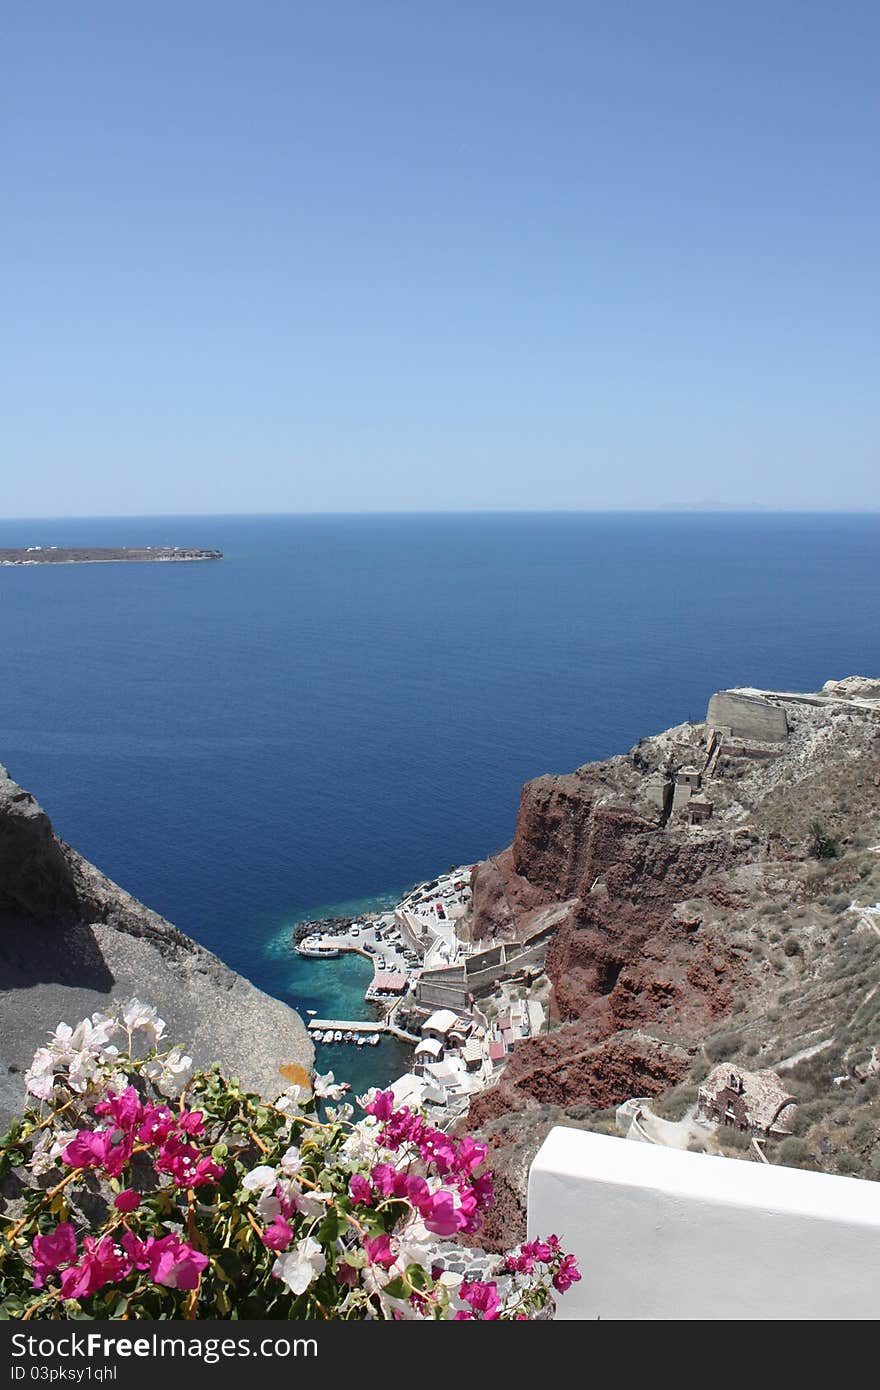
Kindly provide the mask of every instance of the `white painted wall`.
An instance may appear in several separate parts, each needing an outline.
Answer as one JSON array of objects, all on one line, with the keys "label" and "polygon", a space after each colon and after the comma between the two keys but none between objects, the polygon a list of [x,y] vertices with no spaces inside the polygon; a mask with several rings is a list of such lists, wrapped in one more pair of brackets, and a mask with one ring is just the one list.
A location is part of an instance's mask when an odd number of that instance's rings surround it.
[{"label": "white painted wall", "polygon": [[558,1127],[551,1131],[533,1162],[529,1178],[528,1229],[530,1239],[555,1233],[579,1261],[583,1279],[559,1300],[558,1319],[873,1319],[880,1316],[880,1183],[696,1154]]}]

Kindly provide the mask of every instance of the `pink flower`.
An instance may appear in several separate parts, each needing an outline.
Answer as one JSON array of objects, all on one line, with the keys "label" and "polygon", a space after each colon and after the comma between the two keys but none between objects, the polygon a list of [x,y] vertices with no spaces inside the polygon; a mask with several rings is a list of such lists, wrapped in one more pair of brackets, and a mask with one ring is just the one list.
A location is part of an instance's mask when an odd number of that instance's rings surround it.
[{"label": "pink flower", "polygon": [[420,1149],[422,1157],[426,1163],[433,1163],[438,1173],[445,1175],[453,1171],[457,1166],[457,1150],[455,1142],[439,1131],[429,1130],[420,1143]]},{"label": "pink flower", "polygon": [[474,1171],[485,1159],[488,1149],[485,1144],[474,1140],[472,1137],[467,1136],[460,1141],[455,1162],[456,1171],[465,1176],[471,1175]]},{"label": "pink flower", "polygon": [[484,1320],[498,1320],[501,1307],[501,1303],[497,1290],[497,1286],[493,1281],[485,1282],[475,1281],[471,1282],[463,1282],[459,1290],[461,1299],[468,1303],[477,1315]]},{"label": "pink flower", "polygon": [[207,1257],[185,1244],[173,1233],[153,1242],[149,1249],[149,1264],[151,1277],[155,1283],[189,1292],[198,1286],[199,1277],[209,1263]]},{"label": "pink flower", "polygon": [[392,1165],[386,1163],[377,1165],[373,1168],[370,1176],[374,1186],[382,1195],[389,1196],[395,1194],[395,1183],[397,1172]]},{"label": "pink flower", "polygon": [[378,1092],[372,1101],[366,1105],[365,1112],[382,1121],[386,1121],[391,1117],[394,1107],[394,1098],[392,1090]]},{"label": "pink flower", "polygon": [[471,1178],[471,1189],[475,1198],[478,1210],[486,1210],[491,1206],[494,1199],[494,1186],[492,1173],[488,1171]]},{"label": "pink flower", "polygon": [[114,1201],[114,1207],[124,1213],[130,1213],[136,1210],[140,1206],[141,1200],[141,1196],[132,1189],[125,1189],[117,1195]]},{"label": "pink flower", "polygon": [[442,1236],[451,1236],[462,1228],[452,1192],[442,1188],[419,1207],[426,1228],[433,1233]]},{"label": "pink flower", "polygon": [[373,1199],[373,1195],[372,1188],[369,1181],[361,1175],[356,1174],[350,1179],[349,1188],[349,1193],[353,1201],[368,1206],[372,1205]]},{"label": "pink flower", "polygon": [[156,1171],[170,1174],[178,1186],[192,1188],[217,1181],[224,1175],[224,1169],[209,1157],[200,1153],[199,1149],[187,1143],[177,1134],[170,1134],[163,1143],[155,1163]]},{"label": "pink flower", "polygon": [[94,1114],[98,1116],[110,1116],[121,1129],[128,1131],[136,1127],[141,1120],[144,1111],[135,1087],[128,1086],[120,1095],[110,1092],[107,1100],[94,1106]]},{"label": "pink flower", "polygon": [[111,1177],[119,1175],[131,1154],[132,1144],[130,1138],[117,1128],[105,1130],[80,1130],[75,1138],[64,1150],[62,1156],[65,1162],[74,1167],[85,1168],[101,1168]]},{"label": "pink flower", "polygon": [[131,1271],[131,1261],[119,1246],[115,1244],[112,1236],[108,1235],[100,1239],[86,1237],[84,1241],[84,1256],[80,1264],[64,1270],[61,1275],[61,1290],[64,1298],[79,1299],[91,1296],[107,1284],[117,1282]]},{"label": "pink flower", "polygon": [[154,1243],[154,1237],[148,1237],[147,1242],[141,1241],[131,1230],[126,1230],[122,1236],[120,1243],[135,1269],[144,1270],[149,1269],[151,1248]]},{"label": "pink flower", "polygon": [[204,1121],[203,1112],[197,1111],[185,1111],[180,1117],[178,1121],[178,1127],[186,1133],[192,1136],[200,1135],[204,1129]]},{"label": "pink flower", "polygon": [[149,1270],[154,1283],[187,1291],[197,1288],[199,1276],[208,1265],[208,1259],[202,1254],[186,1244],[173,1233],[158,1239],[151,1236],[142,1241],[129,1230],[122,1235],[121,1245],[128,1259],[136,1270]]},{"label": "pink flower", "polygon": [[137,1131],[137,1136],[140,1141],[146,1143],[161,1143],[175,1127],[175,1118],[167,1106],[161,1105],[149,1105],[144,1108],[141,1121]]},{"label": "pink flower", "polygon": [[525,1262],[529,1273],[536,1262],[548,1264],[553,1260],[554,1250],[547,1242],[537,1241],[527,1242],[521,1246],[521,1257]]},{"label": "pink flower", "polygon": [[263,1243],[270,1249],[278,1253],[286,1251],[292,1242],[293,1238],[293,1231],[290,1225],[282,1216],[278,1216],[264,1231],[262,1237]]},{"label": "pink flower", "polygon": [[404,1192],[408,1200],[421,1212],[426,1203],[430,1203],[431,1195],[427,1181],[418,1174],[404,1175],[405,1185]]},{"label": "pink flower", "polygon": [[390,1248],[390,1235],[382,1234],[375,1238],[365,1237],[363,1244],[370,1262],[386,1269],[394,1263],[395,1257]]},{"label": "pink flower", "polygon": [[197,1162],[195,1170],[188,1186],[195,1188],[211,1183],[217,1183],[224,1175],[225,1169],[206,1155]]},{"label": "pink flower", "polygon": [[65,1222],[59,1224],[54,1231],[34,1238],[32,1248],[35,1273],[33,1283],[35,1288],[42,1288],[47,1275],[54,1272],[64,1265],[69,1264],[76,1258],[77,1246],[75,1231],[71,1223]]},{"label": "pink flower", "polygon": [[561,1293],[565,1293],[572,1284],[581,1280],[581,1275],[578,1269],[575,1255],[566,1255],[552,1278],[552,1285]]}]

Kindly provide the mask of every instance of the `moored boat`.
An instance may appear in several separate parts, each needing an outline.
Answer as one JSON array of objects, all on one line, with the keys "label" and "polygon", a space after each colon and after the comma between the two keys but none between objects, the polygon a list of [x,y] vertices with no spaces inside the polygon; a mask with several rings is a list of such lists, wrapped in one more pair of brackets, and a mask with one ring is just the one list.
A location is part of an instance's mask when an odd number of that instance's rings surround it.
[{"label": "moored boat", "polygon": [[313,959],[337,959],[340,954],[339,948],[331,943],[326,943],[310,938],[306,938],[296,946],[296,951],[302,957]]}]

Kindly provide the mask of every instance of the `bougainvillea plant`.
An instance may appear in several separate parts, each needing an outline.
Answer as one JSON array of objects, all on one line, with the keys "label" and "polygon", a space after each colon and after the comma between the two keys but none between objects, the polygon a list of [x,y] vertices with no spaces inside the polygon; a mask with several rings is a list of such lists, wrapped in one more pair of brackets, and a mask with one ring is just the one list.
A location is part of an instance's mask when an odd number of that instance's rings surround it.
[{"label": "bougainvillea plant", "polygon": [[0,1314],[8,1318],[276,1318],[509,1320],[537,1317],[581,1275],[554,1236],[524,1244],[499,1262],[496,1277],[461,1277],[438,1264],[438,1242],[475,1232],[492,1200],[492,1176],[484,1169],[485,1146],[470,1138],[453,1138],[412,1109],[395,1106],[392,1092],[371,1092],[359,1100],[359,1118],[331,1073],[282,1092],[272,1104],[246,1092],[217,1068],[198,1072],[182,1048],[164,1046],[165,1025],[153,1009],[135,999],[114,1011],[57,1029],[25,1075],[29,1104],[0,1145],[0,1174],[5,1203],[0,1240]]}]

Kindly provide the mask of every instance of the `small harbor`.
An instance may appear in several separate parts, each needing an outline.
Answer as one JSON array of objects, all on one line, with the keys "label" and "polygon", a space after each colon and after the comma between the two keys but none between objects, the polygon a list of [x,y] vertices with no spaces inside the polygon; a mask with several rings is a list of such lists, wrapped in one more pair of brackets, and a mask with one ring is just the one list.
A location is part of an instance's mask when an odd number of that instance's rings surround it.
[{"label": "small harbor", "polygon": [[328,1018],[311,1011],[308,1020],[309,1035],[322,1051],[348,1049],[337,1065],[342,1076],[351,1068],[352,1050],[360,1059],[385,1038],[408,1045],[408,1061],[393,1080],[389,1073],[383,1085],[390,1085],[398,1102],[427,1107],[437,1120],[456,1118],[466,1113],[471,1098],[496,1080],[518,1039],[534,1036],[546,1026],[547,983],[542,964],[550,922],[543,923],[534,938],[500,947],[470,942],[467,926],[470,912],[472,867],[461,867],[411,888],[393,908],[350,917],[336,917],[301,923],[294,931],[294,949],[303,961],[342,963],[342,958],[356,956],[370,962],[372,973],[362,998],[376,1010],[374,1019]]}]

